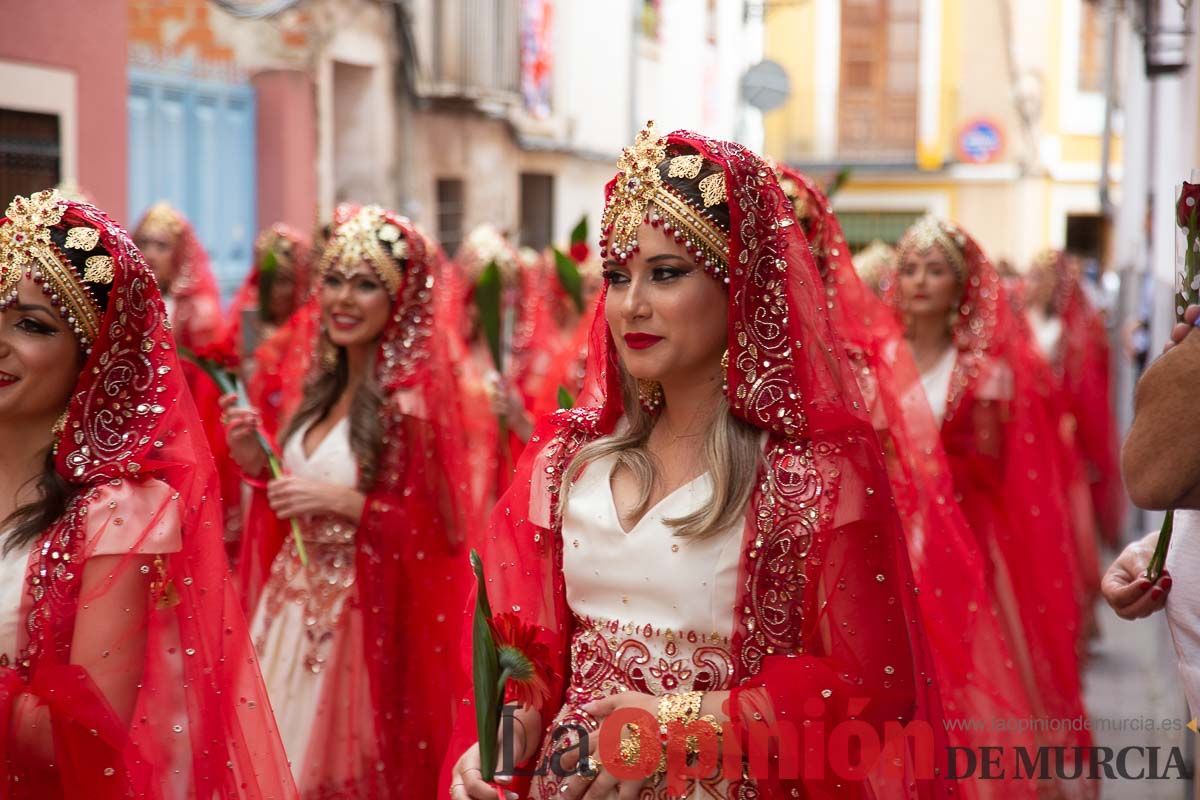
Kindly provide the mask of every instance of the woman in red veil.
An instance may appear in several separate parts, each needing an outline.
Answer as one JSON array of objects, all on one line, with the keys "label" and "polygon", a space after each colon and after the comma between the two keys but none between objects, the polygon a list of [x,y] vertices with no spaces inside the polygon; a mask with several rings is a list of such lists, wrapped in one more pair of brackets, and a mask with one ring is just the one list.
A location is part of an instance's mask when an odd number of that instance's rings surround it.
[{"label": "woman in red veil", "polygon": [[240,483],[230,461],[220,423],[219,388],[187,355],[196,354],[232,365],[236,360],[236,349],[231,347],[220,306],[220,292],[207,253],[193,227],[183,214],[164,201],[148,208],[133,233],[134,241],[151,267],[167,310],[168,319],[176,342],[185,353],[181,368],[199,413],[209,447],[217,464],[224,509],[223,531],[231,553],[235,551],[241,528]]},{"label": "woman in red veil", "polygon": [[[810,177],[780,164],[776,174],[807,239],[824,286],[832,325],[843,341],[884,450],[892,489],[904,524],[924,625],[931,641],[932,656],[947,717],[968,722],[947,731],[952,746],[977,748],[981,746],[1035,747],[1035,738],[1027,731],[1000,729],[995,720],[1028,720],[1034,715],[985,575],[985,556],[956,501],[952,476],[933,416],[923,394],[919,374],[904,338],[904,330],[887,305],[866,286],[856,270],[838,220],[827,197]],[[959,786],[962,797],[1036,797],[1036,787],[1029,780],[1019,785],[1011,770],[1004,779],[963,781]]]},{"label": "woman in red veil", "polygon": [[[446,662],[455,648],[469,580],[462,521],[471,518],[463,420],[445,337],[439,337],[433,298],[439,251],[411,222],[377,206],[338,208],[334,232],[317,267],[318,287],[311,300],[277,333],[295,344],[281,370],[283,433],[278,437],[285,475],[264,484],[266,461],[253,441],[258,412],[233,407],[236,397],[225,398],[231,452],[256,486],[239,567],[255,609],[252,632],[302,797],[432,797],[437,775],[421,755],[444,751],[454,710],[442,686]],[[284,521],[297,521],[309,562],[305,565]]]},{"label": "woman in red veil", "polygon": [[[252,354],[257,345],[266,340],[304,304],[312,290],[309,246],[305,237],[286,223],[277,223],[259,233],[254,244],[252,266],[229,307],[226,327],[231,351],[236,353],[242,363],[244,378],[253,369]],[[251,322],[251,330],[245,330],[245,322]]]},{"label": "woman in red veil", "polygon": [[1117,434],[1111,399],[1110,350],[1103,315],[1093,307],[1084,290],[1078,259],[1060,251],[1045,251],[1036,259],[1027,279],[1025,305],[1035,337],[1061,386],[1068,412],[1074,423],[1074,439],[1083,457],[1096,522],[1101,536],[1108,546],[1116,547],[1119,541],[1127,499],[1120,478]]},{"label": "woman in red veil", "polygon": [[[510,489],[494,512],[483,553],[491,606],[534,628],[550,665],[545,688],[519,706],[510,745],[518,764],[539,771],[528,792],[534,798],[616,795],[612,758],[596,759],[596,736],[588,736],[590,756],[580,761],[577,741],[618,709],[721,727],[727,749],[752,727],[832,730],[854,716],[857,731],[882,737],[885,720],[921,723],[927,745],[942,757],[940,703],[917,610],[905,546],[877,442],[843,346],[833,335],[807,244],[769,166],[739,145],[679,131],[661,138],[650,127],[623,153],[608,191],[602,233],[607,285],[596,318],[587,385],[576,407],[541,420]],[[885,770],[868,764],[853,774],[836,771],[840,753],[814,746],[799,769],[799,743],[788,739],[776,760],[750,759],[749,774],[714,771],[696,779],[711,797],[941,797],[947,788],[913,748],[894,750]],[[464,695],[443,784],[457,800],[495,796],[480,779],[473,701]],[[655,777],[638,787],[639,796],[665,797],[669,788]],[[627,740],[620,759],[637,760]]]},{"label": "woman in red veil", "polygon": [[1,585],[0,602],[0,710],[0,758],[5,798],[287,798],[296,793],[221,547],[217,478],[182,373],[154,276],[126,233],[95,208],[47,191],[13,200],[0,224],[0,470]]},{"label": "woman in red veil", "polygon": [[225,333],[224,319],[221,313],[220,293],[207,253],[193,227],[183,214],[165,202],[158,202],[147,210],[133,232],[134,240],[152,269],[167,309],[172,331],[180,347],[193,351],[221,341]]},{"label": "woman in red veil", "polygon": [[[898,246],[898,268],[888,298],[903,320],[925,394],[936,418],[954,482],[955,493],[984,554],[987,576],[1035,714],[1044,723],[1036,732],[1042,744],[1069,746],[1090,744],[1090,734],[1061,721],[1084,718],[1078,649],[1081,627],[1077,590],[1079,573],[1066,475],[1063,471],[1056,407],[1044,393],[1046,367],[1005,298],[998,273],[976,242],[955,224],[927,216],[910,228]],[[1096,790],[1088,780],[1058,786],[1074,795],[1089,796]]]}]

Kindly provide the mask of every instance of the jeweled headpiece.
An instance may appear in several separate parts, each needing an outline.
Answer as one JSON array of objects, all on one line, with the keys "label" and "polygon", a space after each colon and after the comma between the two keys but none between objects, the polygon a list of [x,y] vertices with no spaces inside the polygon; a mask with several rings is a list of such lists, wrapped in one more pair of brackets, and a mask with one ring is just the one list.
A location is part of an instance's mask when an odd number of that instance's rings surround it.
[{"label": "jeweled headpiece", "polygon": [[369,265],[383,283],[391,296],[396,297],[402,285],[401,263],[408,257],[408,242],[404,239],[401,229],[387,219],[385,210],[377,205],[368,205],[359,209],[348,219],[337,226],[323,252],[318,271],[321,275],[332,269],[335,264],[364,262]]},{"label": "jeweled headpiece", "polygon": [[159,201],[150,207],[143,216],[138,226],[138,232],[162,234],[172,239],[177,238],[184,228],[183,217],[175,208],[165,201]]},{"label": "jeweled headpiece", "polygon": [[706,210],[727,201],[724,172],[718,172],[699,178],[705,160],[698,154],[682,154],[670,158],[667,168],[668,177],[696,180],[703,208],[696,208],[661,178],[660,166],[668,156],[666,140],[657,136],[652,120],[637,136],[633,145],[623,151],[617,162],[618,172],[601,219],[601,256],[623,263],[636,253],[638,228],[645,222],[658,226],[692,252],[702,267],[714,277],[728,282],[728,244],[726,235]]},{"label": "jeweled headpiece", "polygon": [[960,282],[966,278],[966,266],[963,254],[966,240],[962,233],[950,223],[944,221],[931,214],[927,214],[914,223],[906,232],[898,245],[897,250],[901,258],[910,251],[924,251],[936,246],[943,252]]},{"label": "jeweled headpiece", "polygon": [[[7,223],[0,225],[0,309],[16,301],[19,283],[24,275],[37,283],[78,337],[86,350],[98,335],[104,306],[89,284],[100,286],[113,283],[114,265],[112,257],[102,251],[87,258],[84,265],[84,275],[80,276],[66,255],[51,238],[51,229],[62,222],[66,206],[56,190],[46,190],[27,197],[16,196],[6,210]],[[99,231],[86,226],[77,226],[66,231],[64,247],[87,252],[99,248]]]}]

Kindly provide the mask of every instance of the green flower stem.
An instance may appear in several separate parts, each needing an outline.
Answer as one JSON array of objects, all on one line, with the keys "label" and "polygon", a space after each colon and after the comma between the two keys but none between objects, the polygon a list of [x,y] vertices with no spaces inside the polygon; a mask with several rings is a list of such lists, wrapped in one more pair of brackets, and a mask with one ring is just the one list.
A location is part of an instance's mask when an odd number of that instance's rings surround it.
[{"label": "green flower stem", "polygon": [[[1200,227],[1197,217],[1197,210],[1193,209],[1190,214],[1187,229],[1184,259],[1185,266],[1182,285],[1177,300],[1177,322],[1184,322],[1184,313],[1189,305],[1196,304],[1200,292],[1192,287],[1197,277],[1200,259],[1195,250]],[[1153,582],[1157,581],[1165,567],[1165,563],[1173,532],[1174,510],[1167,510],[1156,545],[1146,570],[1146,577]]]},{"label": "green flower stem", "polygon": [[[244,397],[237,378],[220,366],[207,359],[202,359],[184,348],[180,348],[180,353],[201,368],[216,384],[223,395],[233,394]],[[255,434],[257,443],[267,458],[269,470],[273,478],[277,479],[283,476],[282,465],[270,444],[257,428]],[[294,518],[289,520],[292,536],[300,560],[304,568],[308,566],[308,558],[298,521]]]}]

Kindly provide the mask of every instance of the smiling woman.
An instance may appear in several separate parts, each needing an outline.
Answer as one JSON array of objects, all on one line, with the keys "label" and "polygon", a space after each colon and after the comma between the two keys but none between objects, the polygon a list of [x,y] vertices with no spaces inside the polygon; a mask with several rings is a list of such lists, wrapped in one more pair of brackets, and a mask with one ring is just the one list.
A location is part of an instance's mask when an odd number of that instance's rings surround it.
[{"label": "smiling woman", "polygon": [[219,541],[219,504],[204,501],[216,495],[215,476],[181,372],[152,273],[126,234],[93,206],[63,200],[50,191],[13,199],[0,226],[0,685],[0,781],[17,797],[94,797],[99,786],[112,796],[258,798],[296,795]]},{"label": "smiling woman", "polygon": [[[266,466],[255,436],[260,412],[234,406],[235,396],[225,398],[230,451],[256,486],[239,565],[254,613],[252,631],[293,769],[303,797],[432,797],[435,777],[414,753],[443,748],[451,725],[450,707],[437,697],[443,667],[437,656],[455,645],[468,581],[461,520],[470,518],[464,428],[455,379],[443,338],[435,336],[434,277],[439,271],[440,251],[412,223],[378,206],[339,207],[335,227],[315,272],[318,288],[311,300],[259,351],[286,354],[284,364],[259,363],[280,376],[284,476],[263,485],[256,480]],[[297,520],[309,558],[306,565],[290,537],[285,543],[279,520]]]}]

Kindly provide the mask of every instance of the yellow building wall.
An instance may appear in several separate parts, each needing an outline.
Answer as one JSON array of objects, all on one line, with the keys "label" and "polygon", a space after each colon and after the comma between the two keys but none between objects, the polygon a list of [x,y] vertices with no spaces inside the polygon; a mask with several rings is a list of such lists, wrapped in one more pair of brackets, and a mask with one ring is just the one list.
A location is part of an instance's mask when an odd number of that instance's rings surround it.
[{"label": "yellow building wall", "polygon": [[791,80],[791,94],[784,106],[764,115],[765,151],[771,156],[785,160],[795,160],[812,152],[815,132],[814,113],[816,103],[814,80],[814,49],[815,12],[813,2],[796,5],[766,6],[766,26],[765,57],[776,61],[785,69]]}]

